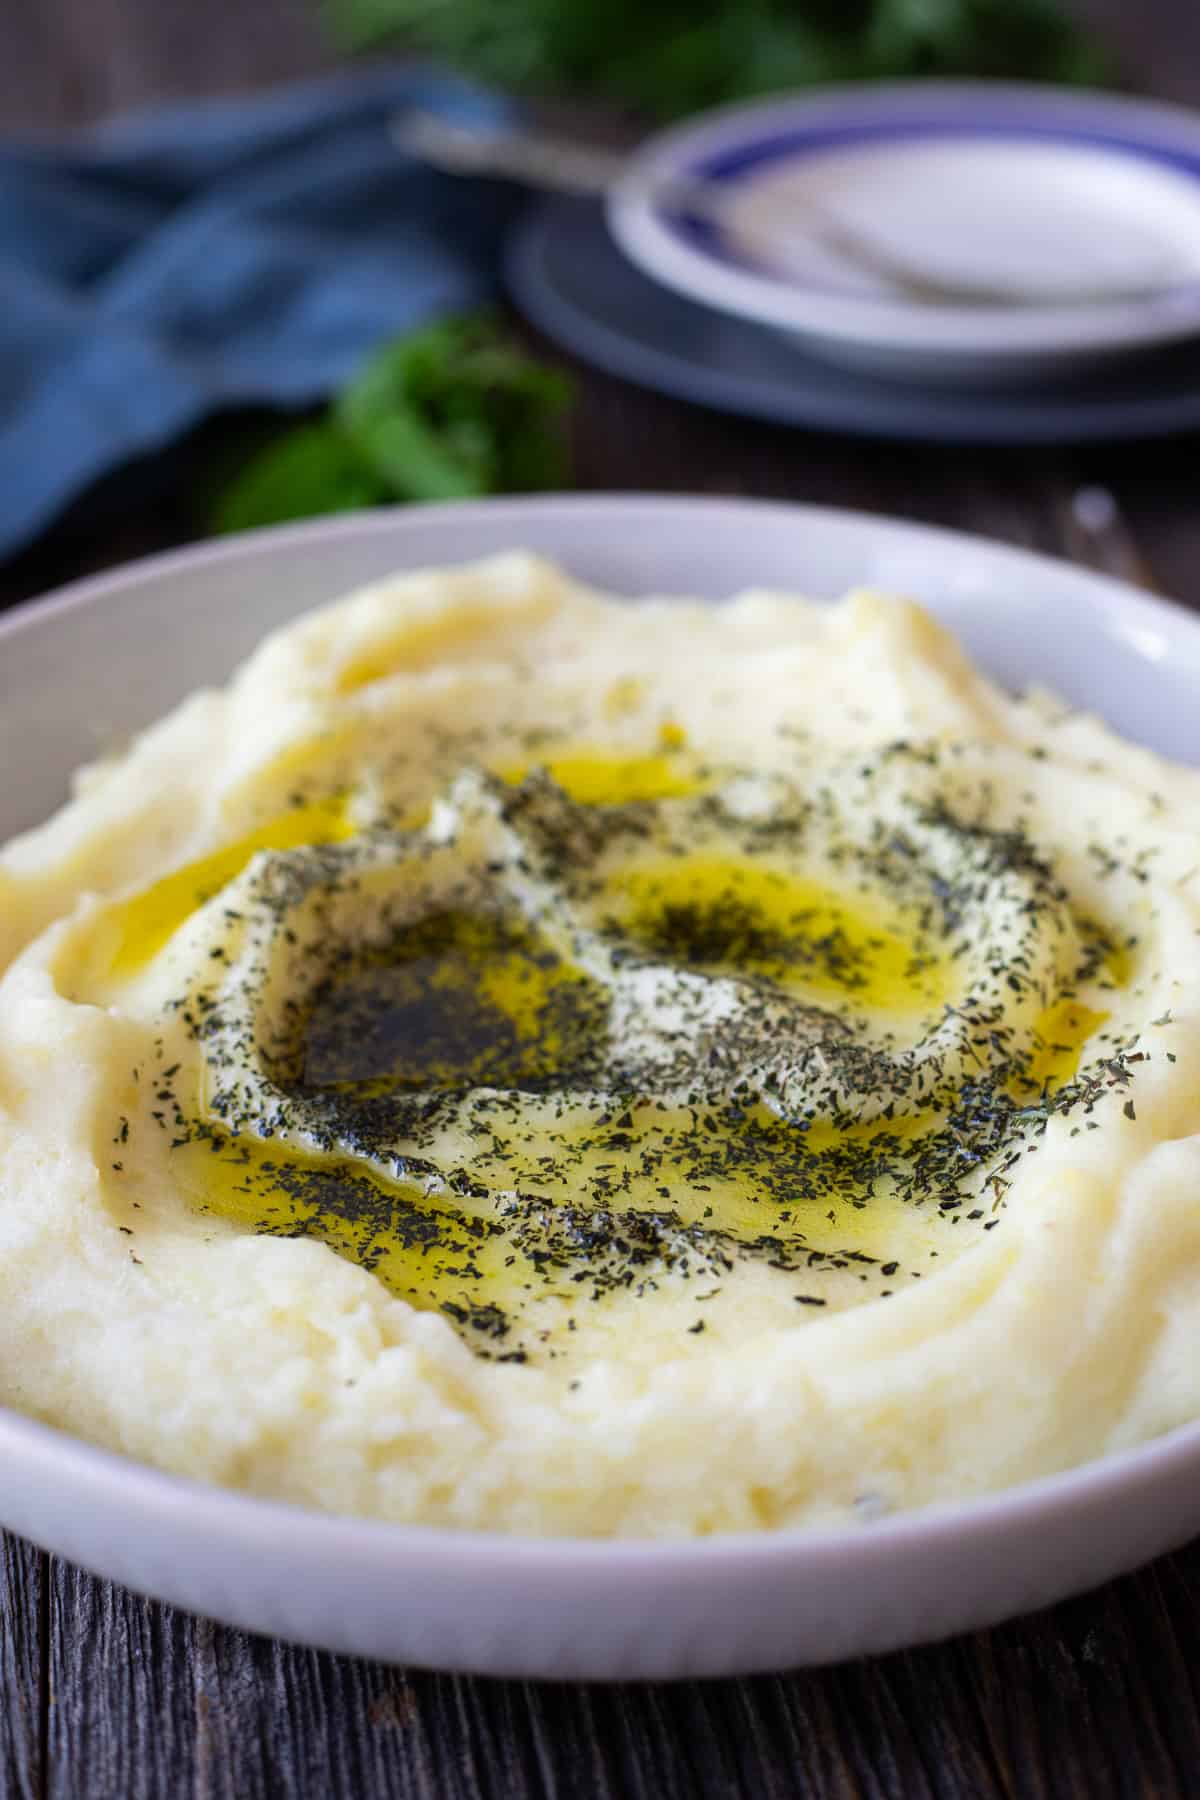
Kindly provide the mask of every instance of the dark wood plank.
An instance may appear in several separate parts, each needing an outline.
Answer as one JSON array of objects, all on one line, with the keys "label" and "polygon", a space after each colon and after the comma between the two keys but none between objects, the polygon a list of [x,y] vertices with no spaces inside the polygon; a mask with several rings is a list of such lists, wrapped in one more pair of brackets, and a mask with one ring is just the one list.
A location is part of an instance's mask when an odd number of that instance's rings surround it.
[{"label": "dark wood plank", "polygon": [[[463,1725],[458,1696],[463,1685],[448,1677],[421,1677],[423,1705],[402,1672],[273,1643],[152,1603],[55,1561],[51,1586],[47,1795],[50,1800],[74,1800],[82,1794],[119,1800],[153,1800],[187,1794],[197,1800],[263,1800],[294,1796],[352,1800],[364,1795],[412,1796],[414,1800],[449,1800],[511,1790],[490,1788],[480,1745]],[[500,1747],[491,1748],[487,1764],[504,1757]]]},{"label": "dark wood plank", "polygon": [[1080,461],[1087,480],[1099,480],[1116,494],[1155,582],[1162,591],[1188,605],[1200,608],[1200,509],[1197,505],[1197,471],[1200,467],[1200,434],[1167,443],[1118,446],[1091,450]]},{"label": "dark wood plank", "polygon": [[735,1682],[611,1688],[491,1682],[400,1671],[270,1643],[159,1607],[58,1564],[53,1582],[48,1796],[144,1797],[187,1794],[199,1800],[346,1800],[365,1794],[417,1800],[731,1800],[786,1800],[798,1794],[864,1800],[1099,1800],[1107,1796],[1192,1797],[1200,1765],[1200,1691],[1194,1647],[1200,1580],[1200,1546],[1034,1618],[942,1645],[836,1668]]},{"label": "dark wood plank", "polygon": [[1127,0],[1064,0],[1064,9],[1096,30],[1106,43],[1127,83],[1136,89],[1180,103],[1194,105],[1200,102],[1200,11],[1188,0],[1140,0],[1136,7]]},{"label": "dark wood plank", "polygon": [[187,0],[4,0],[0,4],[0,121],[7,130],[35,130],[83,124],[121,110],[171,98],[237,91],[308,74],[330,66],[334,57],[321,29],[319,0],[223,0],[223,4],[197,5]]},{"label": "dark wood plank", "polygon": [[41,1552],[11,1536],[0,1534],[0,1800],[37,1800],[41,1792],[42,1770],[41,1747],[43,1680],[42,1603],[47,1561]]}]

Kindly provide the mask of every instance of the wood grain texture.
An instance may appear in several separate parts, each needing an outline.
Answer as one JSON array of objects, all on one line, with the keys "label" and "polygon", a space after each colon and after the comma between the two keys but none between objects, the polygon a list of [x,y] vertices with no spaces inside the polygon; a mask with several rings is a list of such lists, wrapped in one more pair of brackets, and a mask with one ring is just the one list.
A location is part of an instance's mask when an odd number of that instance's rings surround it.
[{"label": "wood grain texture", "polygon": [[1189,0],[1141,0],[1134,6],[1127,0],[1063,0],[1065,10],[1098,32],[1108,46],[1124,79],[1135,89],[1183,104],[1200,104],[1200,10]]},{"label": "wood grain texture", "polygon": [[0,1534],[0,1800],[39,1800],[42,1776],[42,1712],[44,1691],[43,1644],[43,1592],[46,1576],[46,1559],[38,1550],[14,1538]]},{"label": "wood grain texture", "polygon": [[[438,1800],[1057,1800],[1188,1800],[1200,1792],[1200,1543],[1141,1572],[1037,1616],[938,1646],[832,1669],[737,1682],[610,1688],[490,1682],[391,1669],[269,1642],[143,1600],[10,1540],[0,1540],[0,1800]],[[871,445],[721,418],[581,370],[576,454],[581,487],[760,495],[888,512],[1103,563],[1124,552],[1084,541],[1073,522],[1072,497],[1081,484],[1103,484],[1116,495],[1138,565],[1162,589],[1200,606],[1200,509],[1194,504],[1198,441],[1077,452],[969,452]],[[310,0],[0,0],[0,125],[44,127],[75,123],[142,100],[239,88],[316,69],[326,62]],[[204,521],[197,499],[214,462],[245,437],[248,420],[224,419],[88,497],[40,544],[0,569],[0,606],[89,571],[199,535]],[[1071,0],[1082,15],[1105,20],[1133,75],[1157,91],[1200,101],[1200,11],[1191,0]]]},{"label": "wood grain texture", "polygon": [[747,1680],[670,1686],[598,1687],[492,1682],[392,1669],[272,1643],[166,1609],[56,1563],[52,1581],[47,1796],[145,1800],[178,1795],[200,1800],[355,1800],[364,1794],[418,1800],[782,1800],[811,1795],[840,1800],[1085,1800],[1152,1795],[1161,1800],[1190,1800],[1200,1773],[1200,1680],[1195,1652],[1200,1546],[1041,1615],[942,1645],[829,1669]]},{"label": "wood grain texture", "polygon": [[214,5],[187,0],[0,0],[0,120],[6,130],[36,131],[85,124],[117,111],[172,98],[239,91],[316,72],[331,65],[332,56],[320,29],[318,0],[226,0]]}]

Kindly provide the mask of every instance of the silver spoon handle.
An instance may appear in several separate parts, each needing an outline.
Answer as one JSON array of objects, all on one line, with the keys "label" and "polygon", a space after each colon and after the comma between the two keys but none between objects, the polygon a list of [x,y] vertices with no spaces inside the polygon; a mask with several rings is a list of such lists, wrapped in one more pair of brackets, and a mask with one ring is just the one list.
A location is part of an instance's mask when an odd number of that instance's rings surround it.
[{"label": "silver spoon handle", "polygon": [[[416,109],[396,115],[389,128],[397,147],[434,167],[453,174],[508,178],[539,190],[602,197],[627,167],[628,156],[623,152],[597,148],[547,134],[508,127],[484,127],[457,123],[440,115]],[[674,181],[653,187],[656,202],[706,215],[716,215],[721,197],[706,182]]]},{"label": "silver spoon handle", "polygon": [[542,189],[592,195],[602,194],[622,171],[626,159],[622,153],[594,148],[567,140],[506,127],[491,128],[460,124],[430,112],[415,109],[399,114],[391,124],[391,134],[398,147],[447,172],[505,177]]}]

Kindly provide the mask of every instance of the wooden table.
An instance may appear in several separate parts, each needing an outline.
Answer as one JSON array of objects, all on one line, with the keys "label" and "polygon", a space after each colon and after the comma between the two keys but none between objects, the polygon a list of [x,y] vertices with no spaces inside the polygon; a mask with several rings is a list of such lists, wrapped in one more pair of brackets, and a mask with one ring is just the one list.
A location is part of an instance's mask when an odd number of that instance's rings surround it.
[{"label": "wooden table", "polygon": [[[893,1800],[1200,1794],[1200,1542],[1130,1577],[1042,1614],[952,1643],[824,1671],[662,1688],[593,1688],[493,1682],[391,1669],[262,1641],[138,1598],[10,1538],[0,1554],[0,1795],[38,1798],[405,1796],[421,1800],[588,1796],[588,1800],[781,1800],[794,1796],[886,1796]],[[579,486],[750,494],[865,507],[1103,562],[1200,606],[1199,442],[1063,453],[968,453],[874,445],[732,422],[582,371],[577,457]],[[307,71],[327,60],[300,0],[0,0],[0,126],[47,126],[181,91],[214,91]],[[189,489],[244,426],[229,420],[203,429],[171,459],[136,472],[142,506],[79,506],[43,542],[0,569],[0,605],[21,599],[69,577],[195,536],[200,522]],[[1200,11],[1193,0],[1076,0],[1110,31],[1134,76],[1150,89],[1200,103]],[[1096,544],[1078,530],[1071,499],[1082,484],[1102,484],[1115,495],[1129,534]]]}]

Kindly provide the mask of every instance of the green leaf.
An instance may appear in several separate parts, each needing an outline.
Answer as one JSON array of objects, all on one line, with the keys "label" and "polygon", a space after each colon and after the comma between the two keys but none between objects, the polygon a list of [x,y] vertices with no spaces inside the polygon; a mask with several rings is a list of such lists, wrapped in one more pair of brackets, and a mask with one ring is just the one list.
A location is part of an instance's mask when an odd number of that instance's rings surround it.
[{"label": "green leaf", "polygon": [[258,453],[233,481],[218,500],[211,527],[215,533],[227,533],[374,505],[390,497],[387,489],[333,423],[319,422],[296,427]]},{"label": "green leaf", "polygon": [[573,389],[566,377],[531,360],[508,341],[495,321],[487,314],[437,321],[375,352],[334,403],[325,419],[292,429],[252,458],[218,500],[211,528],[223,533],[398,500],[443,501],[497,492],[539,490],[563,485],[570,475],[564,423]]},{"label": "green leaf", "polygon": [[535,363],[510,346],[487,315],[443,320],[380,350],[334,404],[336,422],[368,466],[398,499],[440,500],[561,484],[568,472],[561,426],[573,392],[566,378]]},{"label": "green leaf", "polygon": [[320,0],[332,29],[347,47],[357,49],[388,40],[430,52],[489,82],[531,92],[588,91],[669,116],[764,91],[840,80],[936,74],[969,74],[1072,81],[1104,79],[1108,60],[1073,22],[1060,0],[716,0],[698,9],[690,0]]}]

